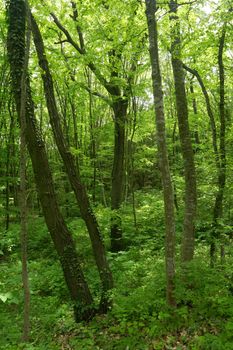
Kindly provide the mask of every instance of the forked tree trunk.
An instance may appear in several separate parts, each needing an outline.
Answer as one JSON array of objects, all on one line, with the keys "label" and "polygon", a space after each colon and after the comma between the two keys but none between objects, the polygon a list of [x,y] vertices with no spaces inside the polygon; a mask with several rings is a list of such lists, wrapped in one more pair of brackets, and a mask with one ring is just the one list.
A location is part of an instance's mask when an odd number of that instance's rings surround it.
[{"label": "forked tree trunk", "polygon": [[[25,80],[27,95],[25,114],[26,124],[25,135],[28,149],[31,159],[39,197],[46,223],[55,246],[64,274],[67,286],[69,290],[74,306],[75,317],[76,321],[89,320],[95,313],[92,296],[83,274],[80,261],[76,251],[75,244],[62,216],[60,211],[58,205],[53,183],[52,175],[50,169],[44,143],[38,128],[34,112],[34,108],[29,81],[27,73]],[[12,82],[12,86],[15,98],[18,115],[20,115],[21,101],[21,79],[25,56],[25,23],[26,13],[25,2],[22,0],[11,0],[8,7],[8,34],[7,43]]]},{"label": "forked tree trunk", "polygon": [[166,231],[165,240],[166,254],[165,258],[166,262],[166,269],[167,287],[166,291],[167,297],[167,301],[170,306],[176,306],[174,291],[175,265],[175,225],[174,202],[173,188],[171,179],[166,140],[165,124],[162,82],[160,70],[158,46],[158,41],[157,22],[155,17],[156,7],[156,0],[146,0],[146,12],[149,36],[149,42],[150,58],[152,70],[152,77],[155,113],[156,118],[157,136],[157,140],[159,156],[160,168],[163,186],[164,203],[165,213],[165,223]]},{"label": "forked tree trunk", "polygon": [[181,261],[185,263],[191,261],[194,255],[195,231],[196,203],[197,199],[196,190],[196,177],[194,159],[194,155],[189,128],[188,111],[183,68],[181,57],[181,43],[179,19],[177,12],[178,5],[176,0],[174,1],[170,1],[169,5],[171,14],[170,16],[171,32],[171,46],[172,64],[175,87],[176,104],[177,110],[179,131],[181,148],[184,164],[185,186],[185,207],[184,214],[183,233],[181,247]]},{"label": "forked tree trunk", "polygon": [[56,144],[63,161],[69,180],[76,197],[76,199],[80,209],[81,215],[87,227],[90,238],[95,259],[98,269],[102,286],[102,294],[101,298],[100,309],[102,312],[106,312],[109,306],[110,301],[109,298],[109,293],[113,286],[112,275],[107,261],[105,247],[97,221],[91,207],[86,189],[81,180],[78,160],[72,155],[66,142],[63,134],[60,120],[60,116],[57,107],[54,89],[53,79],[51,74],[46,56],[42,37],[37,24],[33,16],[31,16],[33,37],[36,48],[39,64],[43,72],[42,77],[44,85],[44,90],[51,124]]},{"label": "forked tree trunk", "polygon": [[[123,196],[124,178],[125,137],[126,119],[128,104],[128,97],[126,93],[129,87],[127,82],[125,89],[116,82],[120,76],[115,66],[120,60],[119,55],[118,56],[113,48],[109,53],[110,63],[111,68],[110,71],[110,80],[106,79],[96,65],[91,60],[88,64],[89,69],[90,69],[109,94],[111,98],[110,104],[112,108],[114,116],[114,154],[112,172],[111,204],[112,213],[111,216],[111,230],[110,234],[111,242],[111,251],[116,252],[123,249],[124,246],[123,241],[121,218],[119,213],[119,209],[121,205]],[[72,18],[76,25],[79,43],[74,40],[67,29],[62,25],[54,13],[50,13],[57,27],[65,34],[67,40],[80,54],[85,56],[87,54],[83,34],[79,23],[78,14],[75,2],[72,2],[73,14]]]}]

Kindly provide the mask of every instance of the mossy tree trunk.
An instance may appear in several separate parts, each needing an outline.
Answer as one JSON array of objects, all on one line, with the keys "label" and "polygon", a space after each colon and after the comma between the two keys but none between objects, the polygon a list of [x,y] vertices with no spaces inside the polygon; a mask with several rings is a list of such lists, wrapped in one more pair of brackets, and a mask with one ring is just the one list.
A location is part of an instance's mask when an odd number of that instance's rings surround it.
[{"label": "mossy tree trunk", "polygon": [[[26,90],[25,127],[25,134],[27,146],[30,155],[39,197],[46,223],[63,269],[64,275],[74,306],[75,317],[76,321],[89,320],[95,313],[92,296],[83,274],[80,261],[76,249],[75,244],[62,216],[58,205],[51,173],[46,152],[45,145],[38,129],[34,111],[34,106],[32,98],[28,74],[26,74],[25,81]],[[21,83],[22,73],[25,57],[25,25],[26,13],[25,2],[22,0],[11,0],[8,7],[8,31],[7,44],[12,82],[12,88],[14,93],[18,115],[20,116],[21,100]]]},{"label": "mossy tree trunk", "polygon": [[93,252],[102,284],[102,294],[100,308],[101,312],[106,312],[110,303],[109,296],[109,291],[112,289],[113,285],[112,275],[107,261],[105,248],[100,229],[90,203],[86,189],[81,180],[78,159],[72,155],[67,144],[62,130],[59,112],[57,107],[52,76],[50,72],[49,65],[47,60],[42,37],[38,26],[33,16],[31,16],[33,37],[40,66],[43,72],[42,77],[44,85],[44,89],[48,111],[49,112],[50,120],[56,144],[63,161],[65,169],[80,209],[81,215],[87,227],[92,245]]}]

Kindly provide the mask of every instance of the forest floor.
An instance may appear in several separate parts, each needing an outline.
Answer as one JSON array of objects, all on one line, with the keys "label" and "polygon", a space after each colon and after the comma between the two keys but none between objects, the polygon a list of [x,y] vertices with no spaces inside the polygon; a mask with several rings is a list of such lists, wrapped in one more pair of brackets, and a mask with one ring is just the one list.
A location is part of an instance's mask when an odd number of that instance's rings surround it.
[{"label": "forest floor", "polygon": [[[217,263],[214,268],[209,268],[208,245],[201,235],[197,240],[196,251],[194,261],[190,264],[187,279],[188,289],[184,286],[179,265],[179,256],[177,260],[176,296],[178,306],[176,310],[171,310],[166,306],[165,295],[165,284],[163,236],[163,226],[160,213],[158,213],[156,226],[152,226],[148,216],[152,215],[151,207],[144,203],[144,209],[138,215],[137,236],[131,226],[126,209],[124,219],[127,244],[127,249],[117,254],[108,254],[115,284],[112,294],[113,306],[107,315],[98,315],[89,323],[74,324],[72,309],[58,260],[42,218],[31,218],[29,225],[29,269],[31,296],[31,308],[30,312],[31,328],[30,342],[26,344],[20,343],[22,326],[23,298],[19,241],[18,234],[20,225],[12,223],[7,234],[3,235],[2,241],[8,248],[8,257],[0,260],[0,349],[5,350],[115,350],[160,350],[164,349],[217,350],[233,350],[233,248],[231,243],[227,244],[224,264]],[[80,245],[79,250],[84,261],[84,270],[97,304],[99,298],[99,282],[85,229],[78,218],[69,219],[69,226]],[[107,226],[108,216],[102,207],[97,213],[103,228]],[[180,250],[177,244],[177,257]],[[104,230],[107,238],[108,229]]]}]

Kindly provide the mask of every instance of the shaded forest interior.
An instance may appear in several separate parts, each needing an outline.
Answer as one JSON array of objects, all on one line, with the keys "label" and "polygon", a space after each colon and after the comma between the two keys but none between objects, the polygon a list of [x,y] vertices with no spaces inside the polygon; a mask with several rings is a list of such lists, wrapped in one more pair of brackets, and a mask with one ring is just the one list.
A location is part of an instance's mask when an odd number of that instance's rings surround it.
[{"label": "shaded forest interior", "polygon": [[102,0],[41,2],[24,0],[10,0],[0,4],[0,264],[0,350],[52,350],[65,349],[80,350],[147,350],[174,349],[233,350],[233,125],[232,121],[233,99],[233,11],[231,0],[209,1]]}]

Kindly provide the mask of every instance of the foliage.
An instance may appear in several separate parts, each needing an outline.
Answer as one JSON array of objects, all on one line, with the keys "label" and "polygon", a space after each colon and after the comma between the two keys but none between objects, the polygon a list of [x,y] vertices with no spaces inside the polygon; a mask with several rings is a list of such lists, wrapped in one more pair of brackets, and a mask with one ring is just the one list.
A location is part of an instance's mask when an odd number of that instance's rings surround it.
[{"label": "foliage", "polygon": [[[233,257],[232,239],[233,235],[233,181],[232,66],[232,6],[229,1],[192,1],[179,6],[182,41],[183,62],[199,72],[207,89],[216,124],[217,142],[219,147],[220,125],[219,112],[218,48],[222,26],[226,22],[227,28],[224,52],[226,128],[226,180],[223,202],[223,213],[216,226],[213,220],[213,210],[218,187],[218,169],[216,165],[211,128],[204,97],[196,78],[189,73],[184,76],[188,102],[190,127],[195,156],[198,190],[198,206],[196,222],[196,238],[195,259],[183,269],[180,265],[180,246],[183,230],[184,200],[184,171],[177,122],[173,81],[171,76],[168,4],[160,3],[157,13],[166,123],[167,143],[176,197],[176,292],[177,308],[171,310],[166,303],[165,248],[164,209],[152,98],[144,3],[136,0],[99,0],[78,2],[78,22],[73,21],[74,12],[67,1],[41,2],[32,0],[30,4],[41,30],[54,83],[57,103],[62,122],[62,127],[70,152],[79,162],[82,181],[86,185],[89,198],[101,230],[114,279],[114,288],[111,293],[112,305],[107,315],[98,315],[88,323],[74,324],[70,298],[59,262],[45,223],[36,188],[30,158],[27,164],[27,175],[29,222],[28,257],[31,295],[31,331],[30,342],[25,344],[20,341],[22,328],[23,298],[19,216],[19,139],[19,127],[11,91],[6,48],[7,25],[2,2],[0,6],[0,234],[0,350],[56,350],[60,349],[107,350],[152,350],[173,349],[210,350],[233,349]],[[83,270],[96,304],[101,299],[101,287],[87,231],[52,136],[35,49],[31,44],[29,72],[37,121],[47,149],[59,206],[75,241]],[[125,141],[125,167],[124,200],[117,214],[121,217],[125,251],[110,253],[111,184],[114,143],[114,122],[109,95],[98,76],[90,68],[92,61],[107,82],[114,82],[122,90],[130,81]],[[80,38],[77,25],[81,28],[86,44],[86,54],[80,54],[70,45],[51,19],[50,10],[54,12],[75,40]],[[217,249],[215,267],[209,267],[209,246],[214,235]],[[220,256],[220,250],[224,247],[224,256]],[[111,61],[112,51],[116,57]],[[19,60],[13,57],[17,66]]]}]

